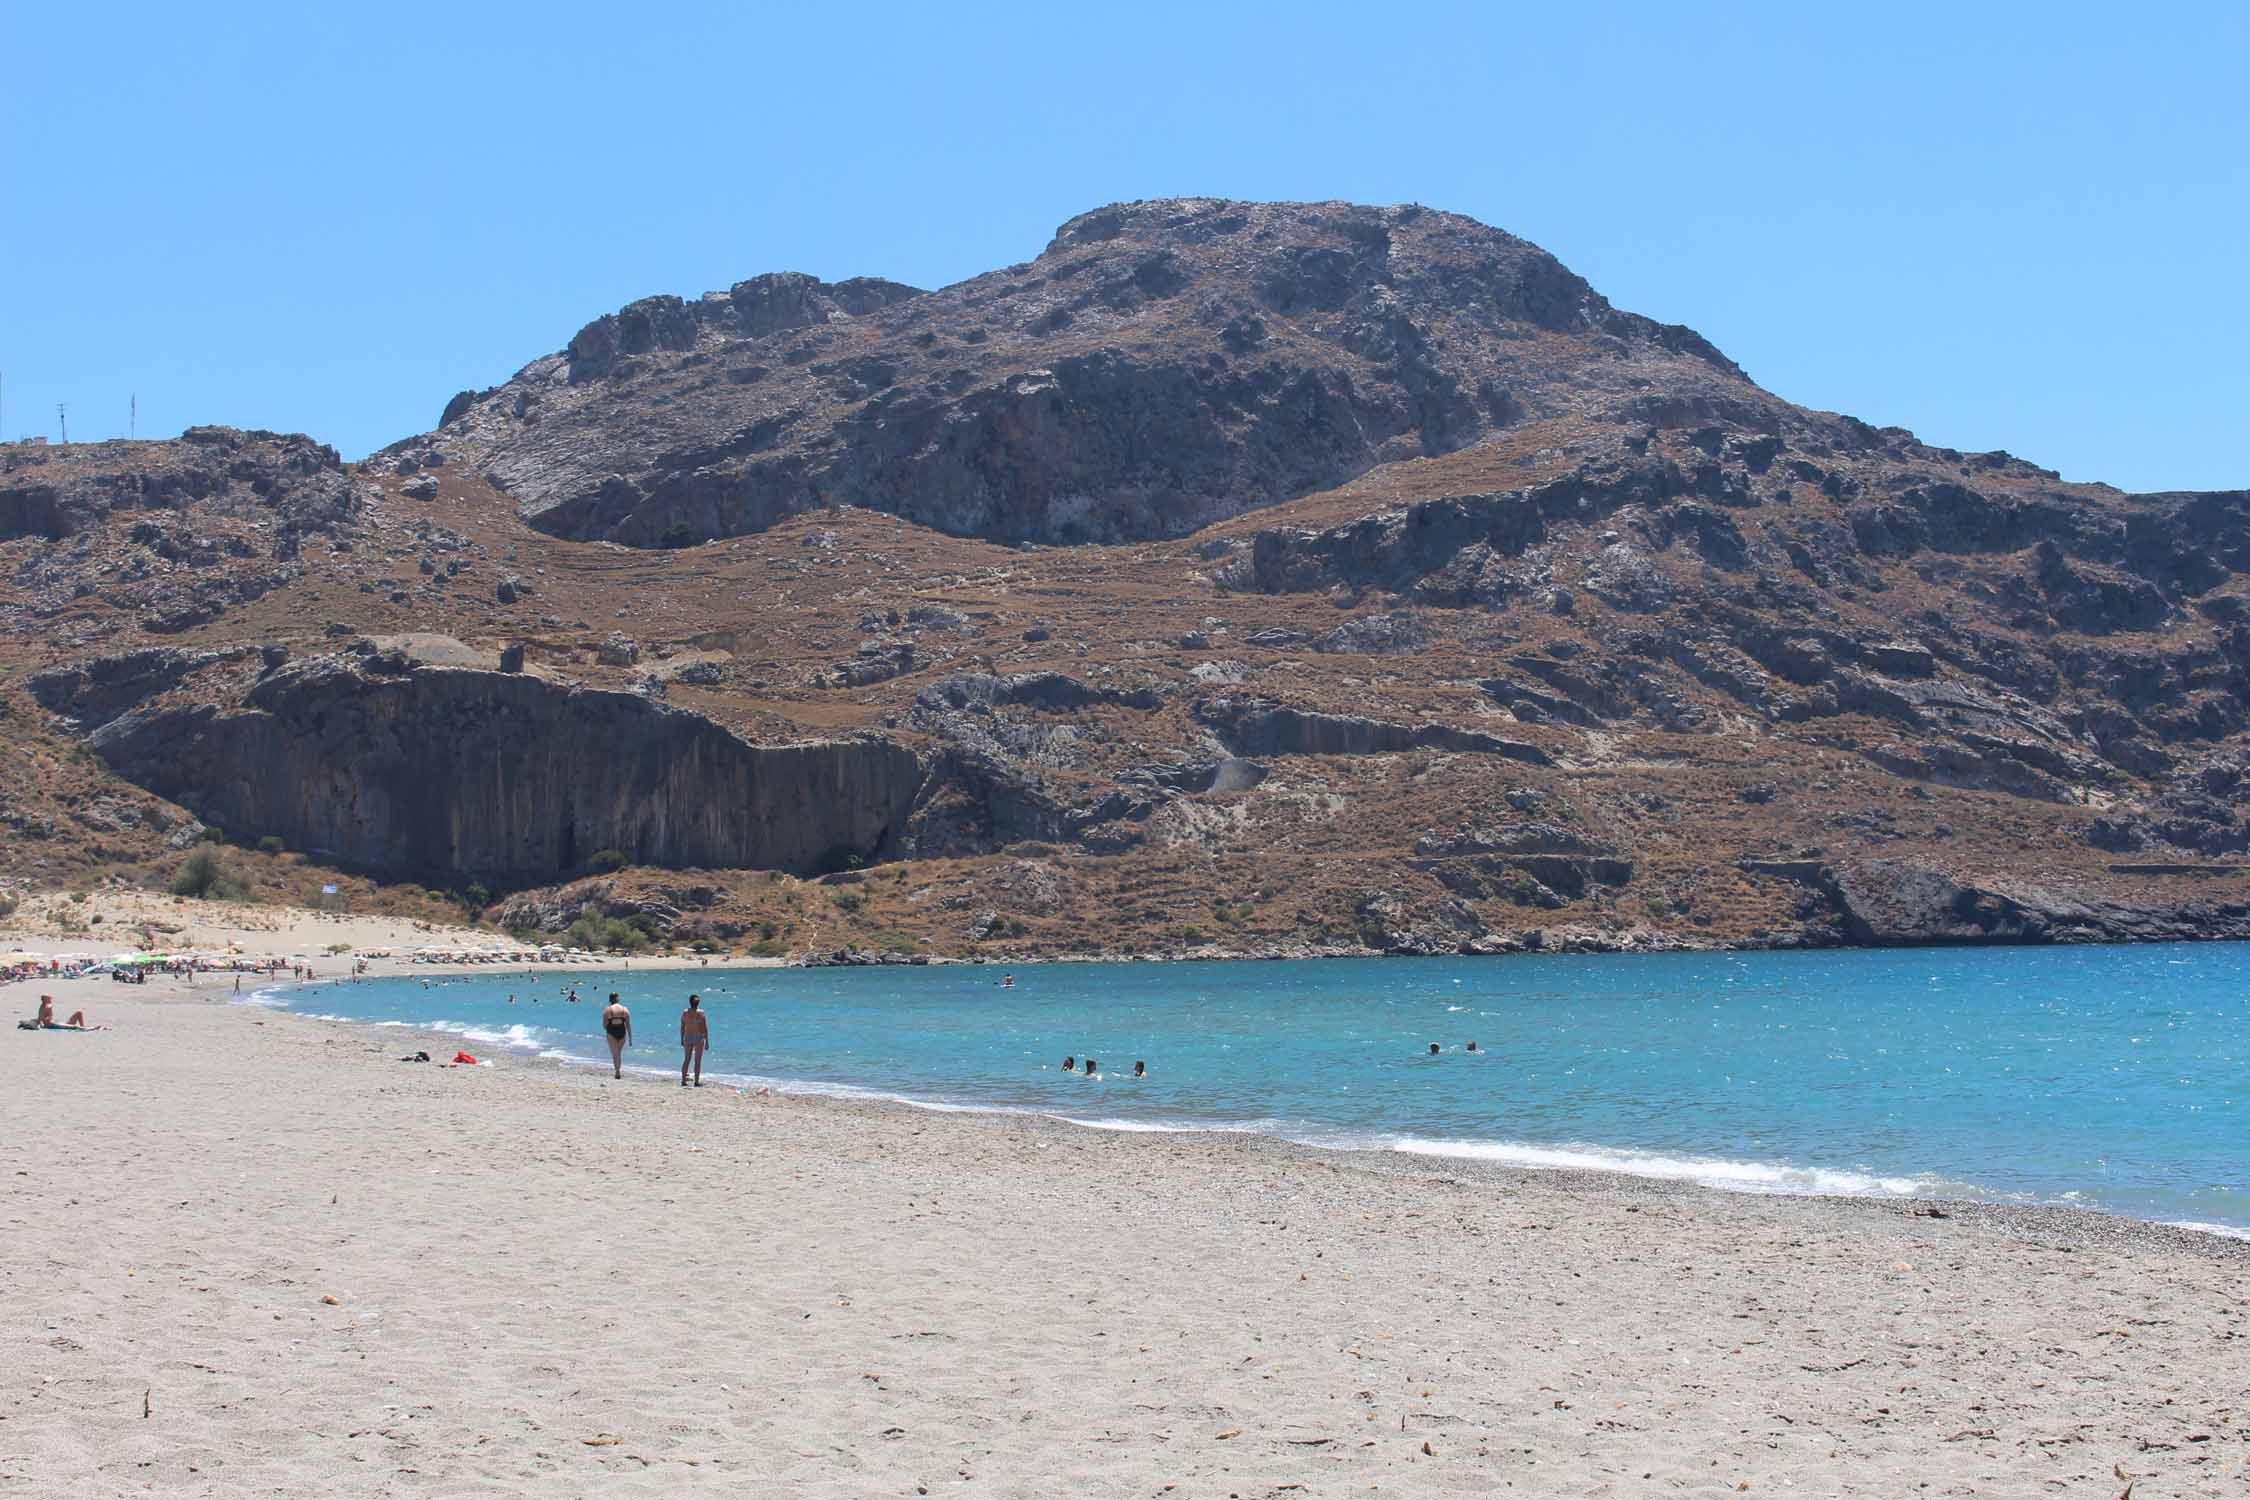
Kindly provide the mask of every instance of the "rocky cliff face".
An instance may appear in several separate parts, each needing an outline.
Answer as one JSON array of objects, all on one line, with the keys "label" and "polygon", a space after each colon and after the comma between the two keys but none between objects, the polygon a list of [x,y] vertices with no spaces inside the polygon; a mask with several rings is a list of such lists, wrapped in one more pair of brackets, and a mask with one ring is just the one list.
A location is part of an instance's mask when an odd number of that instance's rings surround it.
[{"label": "rocky cliff face", "polygon": [[0,541],[25,535],[63,541],[120,517],[143,519],[160,529],[170,522],[233,522],[270,525],[277,538],[333,529],[350,521],[361,500],[334,450],[300,435],[197,426],[171,442],[8,448],[0,454]]},{"label": "rocky cliff face", "polygon": [[1693,332],[1618,311],[1543,250],[1464,218],[1422,209],[1167,200],[1112,206],[1069,221],[1037,260],[927,294],[888,283],[769,275],[693,302],[654,297],[599,320],[498,389],[455,398],[439,431],[396,452],[441,452],[492,477],[534,526],[562,535],[647,546],[762,530],[782,517],[836,502],[887,510],[956,535],[1066,542],[1166,536],[1348,479],[1381,462],[1454,451],[1533,415],[1642,415],[1652,386],[1699,410],[1744,410],[1773,422],[1781,411]]},{"label": "rocky cliff face", "polygon": [[922,782],[913,753],[876,739],[753,746],[705,720],[625,693],[568,690],[527,675],[416,666],[398,657],[345,655],[313,658],[269,673],[233,709],[207,703],[134,709],[92,731],[90,744],[118,773],[224,827],[280,836],[290,846],[344,865],[400,876],[461,874],[512,882],[552,879],[572,872],[598,851],[615,850],[639,864],[771,868],[804,872],[892,854]]},{"label": "rocky cliff face", "polygon": [[305,546],[349,536],[363,512],[369,491],[345,472],[335,450],[302,436],[199,426],[173,441],[0,449],[0,543],[27,542],[25,561],[0,612],[50,618],[90,595],[133,615],[152,633],[172,634],[201,625],[302,575]]},{"label": "rocky cliff face", "polygon": [[348,473],[308,440],[202,430],[179,442],[0,454],[0,709],[18,753],[0,761],[0,821],[86,878],[195,832],[193,821],[97,774],[86,736],[121,774],[228,829],[389,873],[541,883],[603,848],[697,875],[628,874],[605,903],[653,902],[723,938],[811,923],[761,871],[900,857],[845,902],[817,898],[819,939],[904,955],[903,933],[978,952],[1031,931],[1048,951],[1481,952],[1633,945],[2082,941],[2250,933],[2250,493],[2127,495],[1996,453],[1961,453],[1763,393],[1695,335],[1618,312],[1535,246],[1427,210],[1179,201],[1106,208],[1067,223],[1037,260],[942,290],[768,275],[695,302],[655,297],[598,320],[501,389],[455,397],[441,426]]}]

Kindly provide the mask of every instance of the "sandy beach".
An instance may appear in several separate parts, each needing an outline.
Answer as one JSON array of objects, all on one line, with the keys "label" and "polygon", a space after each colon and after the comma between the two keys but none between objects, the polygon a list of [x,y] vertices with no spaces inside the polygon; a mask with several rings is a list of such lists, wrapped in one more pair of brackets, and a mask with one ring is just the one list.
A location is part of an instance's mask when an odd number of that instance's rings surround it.
[{"label": "sandy beach", "polygon": [[1115,1134],[1029,1120],[680,1087],[513,1058],[479,1069],[398,1063],[416,1032],[361,1030],[241,1005],[176,982],[53,986],[112,1029],[88,1036],[9,1031],[0,1116],[10,1142],[0,1244],[0,1495],[965,1495],[1676,1494],[2244,1496],[2250,1484],[2250,1243],[2075,1214],[1734,1195],[1636,1181],[1297,1150],[1239,1137]]},{"label": "sandy beach", "polygon": [[[0,928],[0,955],[17,952],[47,956],[74,954],[103,958],[118,952],[142,951],[226,955],[249,959],[307,960],[321,978],[344,976],[359,962],[369,976],[471,970],[487,966],[416,962],[418,949],[524,951],[519,944],[492,929],[449,925],[391,916],[318,911],[305,908],[182,898],[151,892],[105,888],[79,903],[60,891],[30,897]],[[653,953],[556,963],[540,961],[527,953],[507,966],[544,971],[602,968],[635,970],[781,966],[781,959]],[[205,973],[200,984],[210,987],[231,976]],[[106,996],[111,991],[105,983],[90,993]]]}]

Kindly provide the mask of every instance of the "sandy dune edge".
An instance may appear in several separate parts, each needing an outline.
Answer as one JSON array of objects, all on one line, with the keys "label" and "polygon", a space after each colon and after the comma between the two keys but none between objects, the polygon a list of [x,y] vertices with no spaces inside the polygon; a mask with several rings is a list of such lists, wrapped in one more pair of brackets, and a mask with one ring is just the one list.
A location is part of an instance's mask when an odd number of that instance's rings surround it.
[{"label": "sandy dune edge", "polygon": [[525,1063],[459,1071],[393,1062],[400,1033],[372,1034],[167,991],[100,987],[100,1036],[6,1033],[0,1120],[12,1145],[0,1184],[0,1495],[666,1495],[689,1493],[1287,1496],[1353,1492],[1647,1494],[2114,1494],[2137,1475],[2136,1498],[2250,1491],[2250,1246],[2053,1215],[1912,1218],[1897,1206],[1760,1198],[1297,1152],[1234,1139],[1112,1135],[1052,1124],[679,1088]]}]

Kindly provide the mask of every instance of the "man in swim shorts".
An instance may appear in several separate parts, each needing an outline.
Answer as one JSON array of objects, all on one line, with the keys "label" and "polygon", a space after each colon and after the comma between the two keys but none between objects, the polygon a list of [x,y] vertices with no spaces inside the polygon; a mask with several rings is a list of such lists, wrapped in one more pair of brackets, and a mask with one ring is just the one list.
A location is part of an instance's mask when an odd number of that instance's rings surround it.
[{"label": "man in swim shorts", "polygon": [[680,1038],[683,1049],[681,1087],[689,1086],[691,1063],[693,1068],[693,1082],[695,1087],[700,1087],[701,1063],[709,1041],[708,1017],[701,1009],[698,995],[691,994],[680,1020]]}]

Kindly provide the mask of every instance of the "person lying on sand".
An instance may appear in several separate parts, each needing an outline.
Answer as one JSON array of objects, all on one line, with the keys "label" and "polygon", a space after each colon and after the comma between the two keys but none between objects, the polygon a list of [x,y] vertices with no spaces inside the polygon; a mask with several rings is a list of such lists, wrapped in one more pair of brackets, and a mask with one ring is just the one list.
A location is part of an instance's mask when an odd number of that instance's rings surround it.
[{"label": "person lying on sand", "polygon": [[87,1031],[108,1029],[89,1024],[84,1009],[77,1010],[65,1021],[58,1022],[54,1015],[54,1004],[52,996],[42,994],[34,1024],[37,1029]]}]

